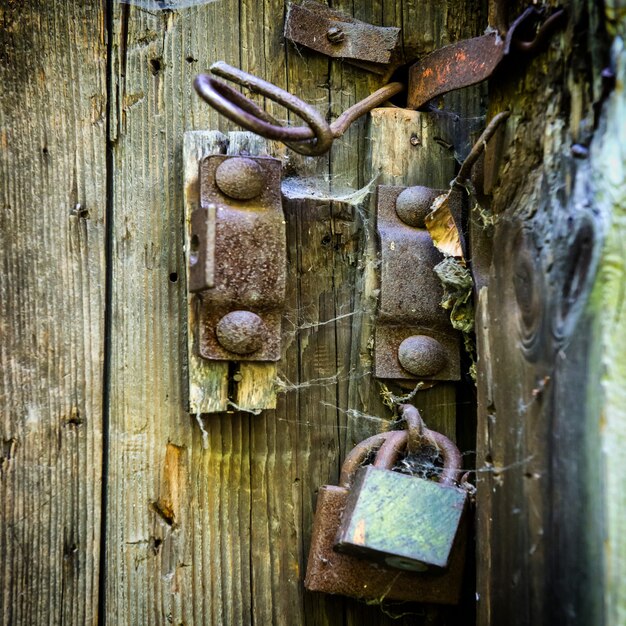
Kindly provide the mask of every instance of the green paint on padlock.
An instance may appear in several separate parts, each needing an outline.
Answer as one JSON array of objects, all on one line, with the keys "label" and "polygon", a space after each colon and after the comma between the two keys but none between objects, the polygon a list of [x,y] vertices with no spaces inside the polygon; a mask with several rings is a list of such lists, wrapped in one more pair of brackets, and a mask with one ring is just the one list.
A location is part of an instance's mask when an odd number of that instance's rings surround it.
[{"label": "green paint on padlock", "polygon": [[434,482],[391,471],[399,450],[386,450],[383,444],[373,465],[362,467],[357,473],[350,492],[335,545],[336,550],[383,563],[394,568],[415,571],[424,571],[432,567],[443,568],[447,566],[465,507],[466,491],[453,485],[459,470],[460,454],[452,442],[439,433],[426,431],[444,454],[444,477],[441,482]]}]

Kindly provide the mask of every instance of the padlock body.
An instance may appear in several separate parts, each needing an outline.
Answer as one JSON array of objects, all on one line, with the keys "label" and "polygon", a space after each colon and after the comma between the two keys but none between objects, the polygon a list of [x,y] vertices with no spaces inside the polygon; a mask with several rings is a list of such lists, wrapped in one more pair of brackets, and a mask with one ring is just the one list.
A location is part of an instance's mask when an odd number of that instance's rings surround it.
[{"label": "padlock body", "polygon": [[364,600],[381,602],[386,599],[393,600],[445,604],[456,604],[459,600],[463,576],[467,536],[465,526],[459,531],[447,569],[421,573],[401,571],[346,554],[342,554],[334,550],[333,545],[348,498],[348,490],[342,487],[324,486],[319,491],[304,586],[310,591],[344,595]]},{"label": "padlock body", "polygon": [[466,492],[455,487],[372,466],[359,468],[348,497],[335,545],[337,550],[398,568],[414,571],[424,571],[432,567],[443,568],[447,566],[465,507]]}]

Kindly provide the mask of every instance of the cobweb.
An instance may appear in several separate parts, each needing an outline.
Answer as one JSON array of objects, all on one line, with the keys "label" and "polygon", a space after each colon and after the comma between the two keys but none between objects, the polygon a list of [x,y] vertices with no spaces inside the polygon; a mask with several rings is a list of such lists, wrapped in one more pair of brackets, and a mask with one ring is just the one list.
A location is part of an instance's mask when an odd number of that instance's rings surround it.
[{"label": "cobweb", "polygon": [[119,0],[121,4],[127,4],[140,7],[140,8],[158,11],[169,10],[173,11],[190,7],[212,3],[218,0]]}]

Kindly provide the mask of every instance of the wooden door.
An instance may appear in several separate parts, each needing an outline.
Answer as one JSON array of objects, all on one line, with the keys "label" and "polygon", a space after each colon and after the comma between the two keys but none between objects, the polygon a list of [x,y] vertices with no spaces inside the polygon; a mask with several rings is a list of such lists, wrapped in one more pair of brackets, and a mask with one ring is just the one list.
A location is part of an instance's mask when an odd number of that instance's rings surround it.
[{"label": "wooden door", "polygon": [[[277,407],[257,415],[234,409],[197,419],[187,411],[186,300],[183,222],[183,137],[188,130],[237,131],[202,102],[191,88],[194,76],[220,58],[293,92],[333,118],[381,84],[376,76],[285,43],[282,33],[286,4],[283,0],[199,0],[172,11],[161,2],[5,2],[0,3],[1,340],[0,495],[0,614],[3,624],[472,624],[477,603],[481,623],[549,623],[546,616],[567,614],[570,624],[590,615],[607,624],[623,616],[623,501],[614,462],[624,436],[623,409],[623,248],[621,87],[603,110],[592,105],[601,98],[600,74],[608,37],[598,34],[606,16],[591,2],[572,1],[570,26],[542,61],[490,86],[490,110],[515,109],[507,132],[513,151],[493,198],[494,214],[512,210],[532,230],[539,221],[555,234],[581,197],[597,204],[604,227],[592,246],[596,270],[574,297],[586,315],[576,317],[559,370],[563,384],[527,422],[520,401],[542,402],[556,366],[547,358],[534,370],[517,353],[501,317],[514,299],[498,254],[491,261],[489,292],[479,297],[478,596],[470,578],[467,597],[460,609],[367,605],[343,598],[308,594],[302,586],[317,487],[337,480],[341,459],[354,443],[389,426],[393,417],[371,372],[371,333],[375,302],[376,255],[371,199],[375,182],[445,186],[485,122],[485,86],[451,95],[439,115],[390,109],[358,121],[327,155],[309,160],[282,150],[286,174],[309,184],[309,192],[286,204],[290,276],[283,334],[286,352],[276,371]],[[450,42],[480,34],[488,22],[486,2],[388,0],[372,2],[331,2],[333,7],[370,23],[401,27],[404,55],[412,59]],[[414,400],[431,426],[459,439],[465,451],[473,452],[475,391],[468,381],[421,391]],[[581,586],[558,585],[561,612],[549,608],[546,579],[591,562],[585,582],[591,591],[570,606],[562,598],[580,597]],[[574,169],[568,159],[570,143],[586,143],[595,132],[593,158]],[[610,36],[624,34],[621,13],[607,1]],[[585,517],[569,522],[567,498],[580,499],[582,488]],[[539,196],[559,205],[558,212],[531,213]],[[592,195],[576,195],[586,176],[600,181]],[[545,182],[557,195],[544,194],[535,177],[545,166]],[[588,49],[579,47],[586,20],[592,25]],[[492,392],[503,396],[494,430]],[[536,478],[551,467],[549,490]],[[583,449],[585,462],[566,472]],[[585,537],[584,558],[573,551]],[[498,242],[510,236],[496,224]]]}]

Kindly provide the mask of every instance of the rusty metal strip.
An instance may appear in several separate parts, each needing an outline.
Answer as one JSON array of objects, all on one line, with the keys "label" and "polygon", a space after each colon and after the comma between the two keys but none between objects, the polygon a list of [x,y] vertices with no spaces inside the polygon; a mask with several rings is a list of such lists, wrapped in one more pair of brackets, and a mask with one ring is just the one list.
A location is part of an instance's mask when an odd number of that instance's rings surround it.
[{"label": "rusty metal strip", "polygon": [[[443,294],[442,286],[433,269],[444,257],[438,252],[423,222],[434,198],[446,191],[424,188],[407,188],[381,185],[378,189],[377,226],[380,240],[381,260],[379,309],[376,322],[374,354],[375,376],[379,378],[402,380],[459,380],[460,374],[458,334],[452,330],[448,315],[440,305]],[[413,202],[403,203],[401,195],[409,193],[413,189],[424,191],[421,202],[423,210],[412,210]]]},{"label": "rusty metal strip", "polygon": [[482,36],[452,44],[437,50],[426,56],[412,66],[409,71],[409,88],[407,106],[411,109],[419,109],[432,99],[450,91],[470,86],[483,81],[491,75],[504,56],[504,42],[495,32]]},{"label": "rusty metal strip", "polygon": [[318,1],[306,0],[303,4],[290,4],[285,24],[285,38],[296,44],[301,45],[333,58],[340,58],[352,63],[360,65],[376,73],[385,74],[390,64],[397,63],[400,56],[400,29],[393,27],[378,27],[355,19],[333,10]]},{"label": "rusty metal strip", "polygon": [[[548,17],[539,29],[535,31],[537,23],[542,19],[544,13],[530,6],[511,25],[504,39],[496,32],[455,43],[435,51],[421,59],[410,68],[407,107],[413,109],[421,109],[432,99],[454,90],[473,85],[488,79],[504,59],[515,56],[532,54],[542,49],[556,31],[565,25],[567,16],[564,10],[558,10]],[[498,30],[502,28],[503,11],[500,6],[498,11],[491,11],[490,16],[498,20]],[[524,37],[532,33],[528,40]]]}]

